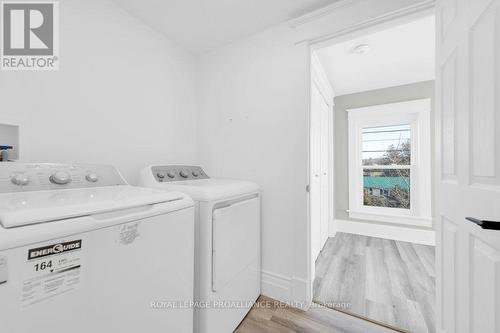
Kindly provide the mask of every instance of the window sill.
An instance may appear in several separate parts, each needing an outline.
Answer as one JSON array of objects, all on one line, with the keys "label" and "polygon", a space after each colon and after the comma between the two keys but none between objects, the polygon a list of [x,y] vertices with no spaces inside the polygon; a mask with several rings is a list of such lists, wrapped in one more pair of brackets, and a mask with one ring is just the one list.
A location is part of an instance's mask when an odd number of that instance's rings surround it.
[{"label": "window sill", "polygon": [[357,211],[349,210],[349,217],[354,219],[365,220],[395,224],[399,224],[416,226],[423,227],[432,227],[432,217],[422,217],[407,215],[397,215],[379,214],[375,214],[371,212]]}]

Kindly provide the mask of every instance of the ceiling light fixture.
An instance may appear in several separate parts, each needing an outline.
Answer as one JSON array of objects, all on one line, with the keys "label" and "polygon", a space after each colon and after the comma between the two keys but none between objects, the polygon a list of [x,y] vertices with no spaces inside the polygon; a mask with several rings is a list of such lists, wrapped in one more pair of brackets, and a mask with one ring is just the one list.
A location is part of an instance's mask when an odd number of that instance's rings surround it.
[{"label": "ceiling light fixture", "polygon": [[367,44],[360,44],[351,49],[351,53],[356,54],[366,54],[370,52],[370,46]]}]

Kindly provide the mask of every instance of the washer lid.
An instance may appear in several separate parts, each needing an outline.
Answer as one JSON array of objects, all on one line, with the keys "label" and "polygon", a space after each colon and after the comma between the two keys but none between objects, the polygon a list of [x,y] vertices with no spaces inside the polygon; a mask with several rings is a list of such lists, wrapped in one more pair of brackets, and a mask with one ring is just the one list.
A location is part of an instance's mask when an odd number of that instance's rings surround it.
[{"label": "washer lid", "polygon": [[258,192],[259,188],[258,185],[252,182],[236,180],[222,179],[202,179],[198,180],[192,180],[163,183],[156,183],[155,187],[173,191],[179,191],[187,194],[197,201],[213,201]]},{"label": "washer lid", "polygon": [[84,216],[165,202],[181,200],[185,197],[180,193],[174,193],[157,190],[126,185],[100,187],[41,191],[6,193],[0,193],[0,223],[4,228],[8,228]]}]

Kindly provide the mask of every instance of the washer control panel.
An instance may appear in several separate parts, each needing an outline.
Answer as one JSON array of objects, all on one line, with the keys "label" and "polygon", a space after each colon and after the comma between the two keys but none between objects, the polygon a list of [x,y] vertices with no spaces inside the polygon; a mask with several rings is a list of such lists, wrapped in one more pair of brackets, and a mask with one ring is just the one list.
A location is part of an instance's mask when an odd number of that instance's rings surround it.
[{"label": "washer control panel", "polygon": [[163,182],[182,181],[186,180],[207,179],[209,178],[200,166],[185,166],[173,165],[171,166],[152,166],[151,171],[153,175],[158,182]]},{"label": "washer control panel", "polygon": [[39,163],[0,163],[0,193],[59,189],[70,188],[80,188],[122,185],[127,184],[115,167],[107,165],[77,164],[61,164]]}]

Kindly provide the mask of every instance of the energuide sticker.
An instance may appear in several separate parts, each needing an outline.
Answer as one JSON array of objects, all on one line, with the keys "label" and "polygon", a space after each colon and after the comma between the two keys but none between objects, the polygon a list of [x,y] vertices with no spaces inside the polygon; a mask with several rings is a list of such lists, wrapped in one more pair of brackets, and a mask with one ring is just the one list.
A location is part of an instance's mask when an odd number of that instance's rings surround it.
[{"label": "energuide sticker", "polygon": [[22,297],[21,301],[23,306],[29,306],[66,293],[77,288],[81,282],[82,241],[80,239],[51,244],[46,246],[34,248],[28,250],[23,283]]}]

